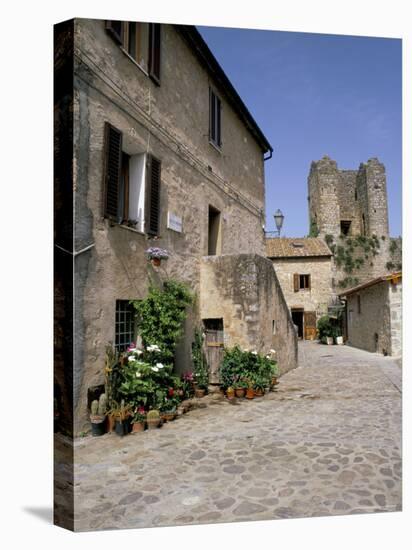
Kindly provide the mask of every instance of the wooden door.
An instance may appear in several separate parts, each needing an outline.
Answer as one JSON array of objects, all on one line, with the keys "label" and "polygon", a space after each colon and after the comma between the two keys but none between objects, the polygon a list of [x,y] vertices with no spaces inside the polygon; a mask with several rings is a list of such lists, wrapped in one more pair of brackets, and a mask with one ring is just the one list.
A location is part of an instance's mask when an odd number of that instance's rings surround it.
[{"label": "wooden door", "polygon": [[205,329],[205,353],[209,371],[209,382],[212,384],[219,384],[219,370],[221,362],[223,358],[223,330]]},{"label": "wooden door", "polygon": [[315,312],[305,311],[304,314],[304,336],[306,340],[315,340],[316,338],[316,314]]}]

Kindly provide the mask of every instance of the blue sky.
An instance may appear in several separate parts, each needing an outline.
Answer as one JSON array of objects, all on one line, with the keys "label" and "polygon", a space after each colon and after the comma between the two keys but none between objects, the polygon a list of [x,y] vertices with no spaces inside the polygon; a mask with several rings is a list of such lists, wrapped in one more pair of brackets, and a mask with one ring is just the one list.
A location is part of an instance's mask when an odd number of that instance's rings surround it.
[{"label": "blue sky", "polygon": [[305,236],[308,232],[307,191],[307,178],[312,160],[317,160],[326,154],[335,160],[341,169],[357,169],[360,163],[377,156],[386,166],[389,207],[389,223],[391,236],[400,235],[402,230],[401,217],[402,170],[401,161],[401,127],[402,123],[401,100],[401,40],[393,39],[207,27],[197,27],[274,149],[272,160],[265,163],[266,175],[266,200],[267,230],[274,230],[273,212],[279,207],[286,216],[282,236]]}]

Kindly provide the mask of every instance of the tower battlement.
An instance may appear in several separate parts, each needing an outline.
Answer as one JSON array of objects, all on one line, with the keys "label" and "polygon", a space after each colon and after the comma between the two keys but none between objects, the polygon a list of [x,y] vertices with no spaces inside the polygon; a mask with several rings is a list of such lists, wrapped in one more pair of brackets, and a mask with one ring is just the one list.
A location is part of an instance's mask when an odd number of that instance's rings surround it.
[{"label": "tower battlement", "polygon": [[361,163],[358,170],[345,170],[339,169],[336,162],[325,155],[321,160],[312,162],[308,180],[310,221],[316,223],[320,236],[328,234],[337,237],[342,234],[355,236],[357,235],[385,237],[389,237],[388,222],[388,215],[385,166],[376,158],[371,158],[365,163]]}]

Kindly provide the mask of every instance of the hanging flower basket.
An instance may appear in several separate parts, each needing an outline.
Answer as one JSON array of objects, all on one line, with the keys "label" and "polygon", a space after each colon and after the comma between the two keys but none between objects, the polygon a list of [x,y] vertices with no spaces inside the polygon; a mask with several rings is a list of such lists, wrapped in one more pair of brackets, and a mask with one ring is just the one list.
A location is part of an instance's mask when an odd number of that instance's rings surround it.
[{"label": "hanging flower basket", "polygon": [[161,248],[155,247],[150,247],[150,248],[146,250],[146,253],[148,258],[151,262],[153,266],[159,267],[161,264],[161,260],[167,260],[169,256],[169,254],[167,250]]}]

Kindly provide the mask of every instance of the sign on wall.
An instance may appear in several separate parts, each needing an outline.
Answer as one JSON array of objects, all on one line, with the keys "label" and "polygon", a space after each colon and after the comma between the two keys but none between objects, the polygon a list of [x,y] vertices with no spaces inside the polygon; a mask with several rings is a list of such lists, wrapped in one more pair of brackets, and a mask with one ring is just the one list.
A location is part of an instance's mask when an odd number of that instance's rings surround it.
[{"label": "sign on wall", "polygon": [[182,218],[170,212],[168,212],[167,221],[167,228],[179,233],[182,233]]}]

